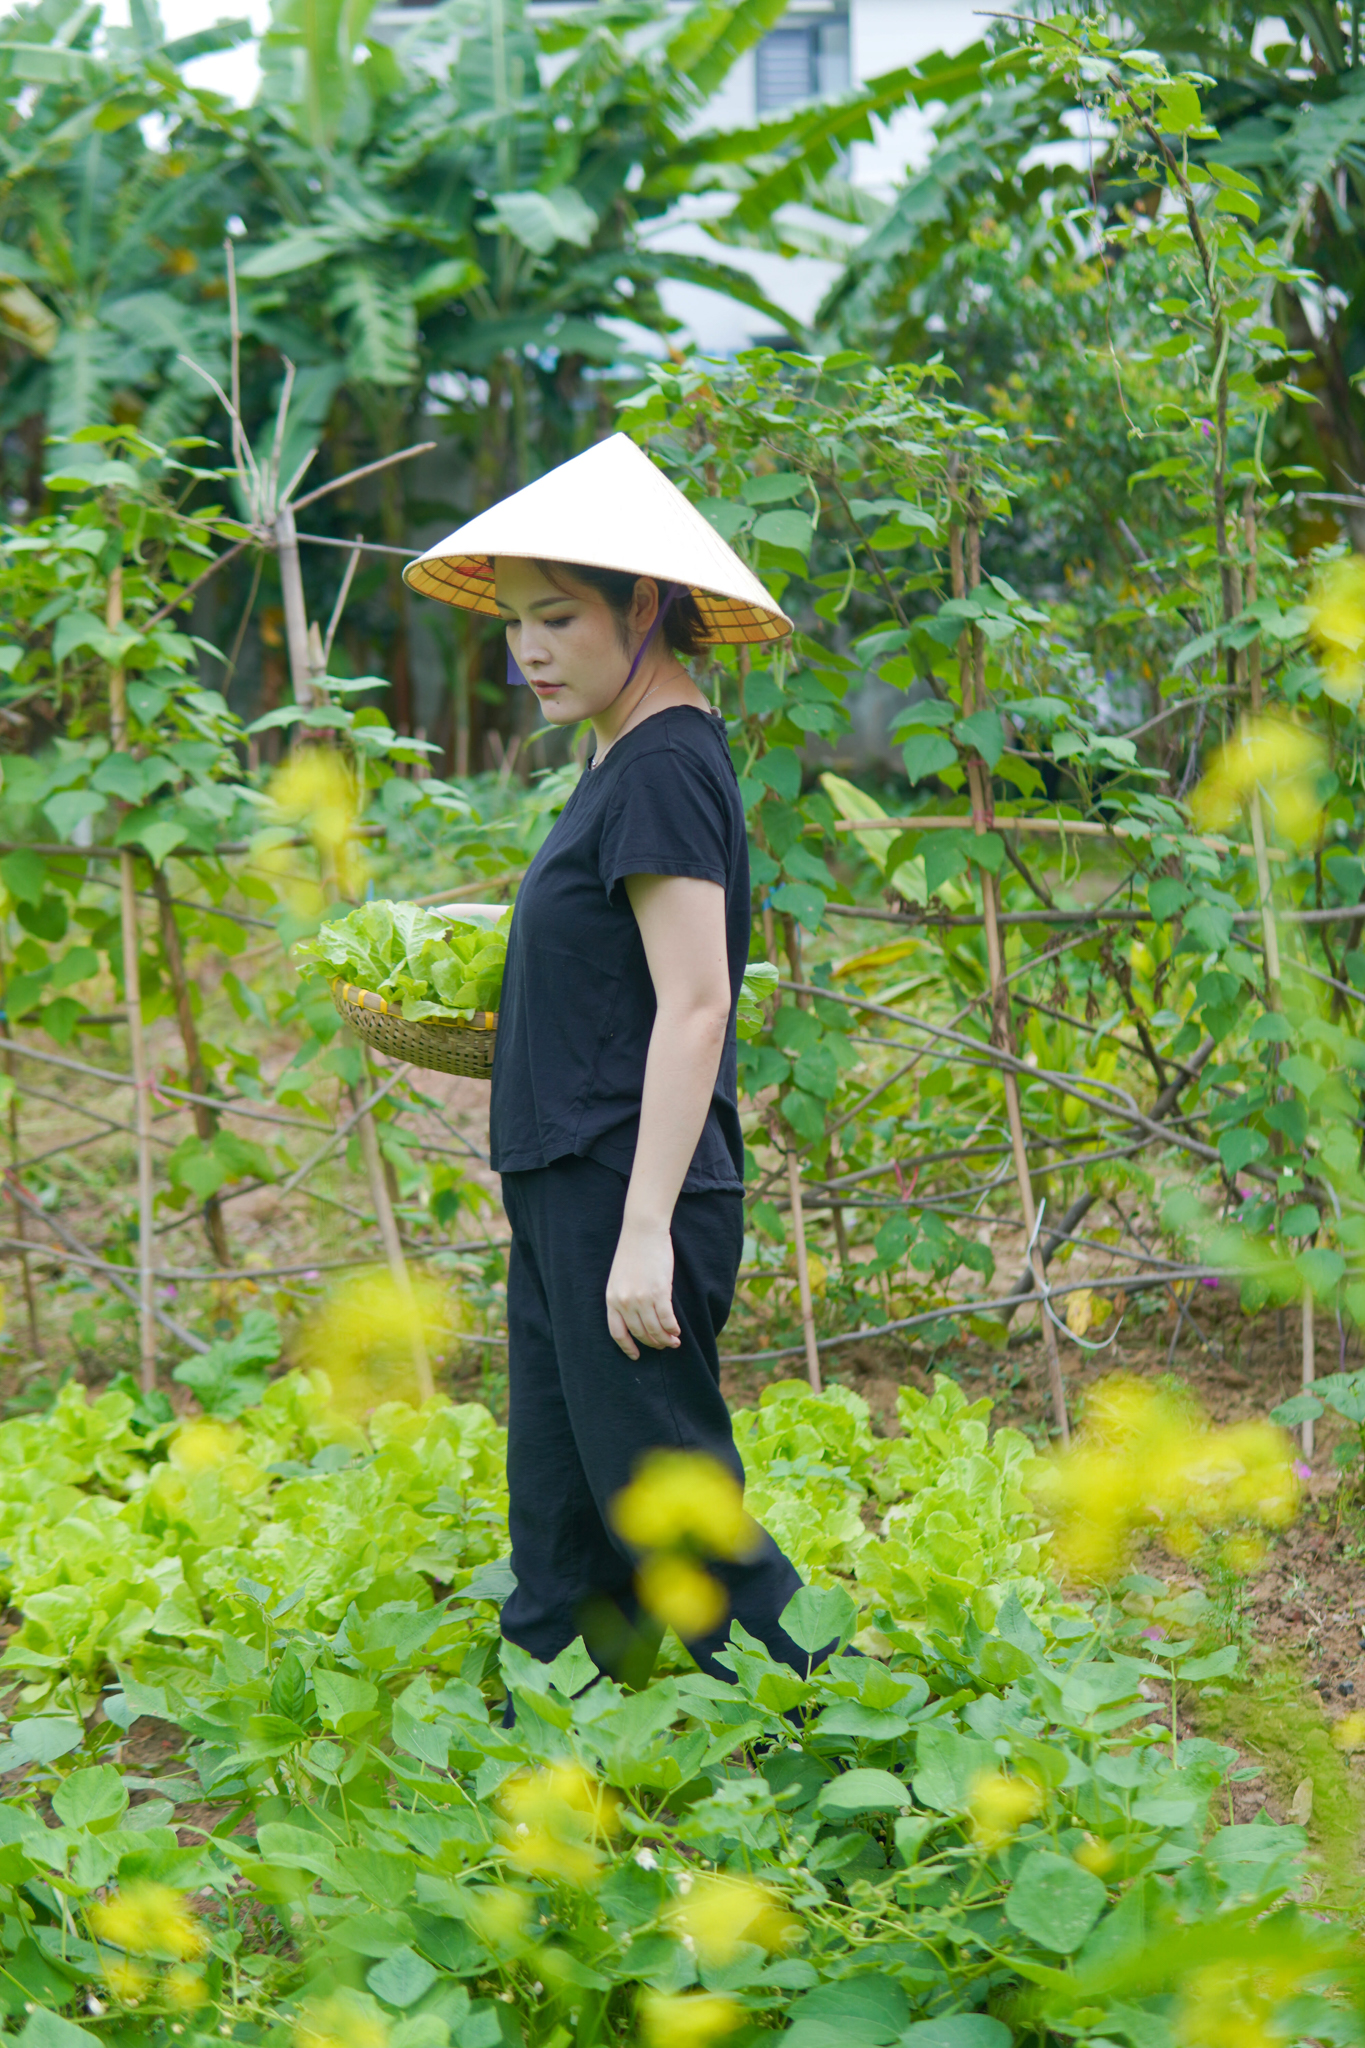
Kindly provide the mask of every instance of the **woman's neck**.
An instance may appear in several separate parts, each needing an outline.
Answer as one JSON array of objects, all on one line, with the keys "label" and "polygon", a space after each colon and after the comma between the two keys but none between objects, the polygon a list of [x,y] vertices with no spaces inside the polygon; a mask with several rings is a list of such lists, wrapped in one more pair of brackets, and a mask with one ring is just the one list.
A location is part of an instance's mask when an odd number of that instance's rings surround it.
[{"label": "woman's neck", "polygon": [[616,741],[646,718],[665,709],[684,706],[708,710],[706,699],[673,653],[665,648],[646,658],[627,690],[591,719],[597,742],[592,765],[597,767]]}]

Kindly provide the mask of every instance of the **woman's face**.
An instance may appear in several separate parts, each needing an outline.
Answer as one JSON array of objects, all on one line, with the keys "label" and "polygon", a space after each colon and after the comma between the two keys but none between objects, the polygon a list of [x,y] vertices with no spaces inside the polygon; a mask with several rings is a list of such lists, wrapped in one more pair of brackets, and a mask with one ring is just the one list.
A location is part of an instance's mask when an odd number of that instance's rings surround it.
[{"label": "woman's face", "polygon": [[654,617],[658,603],[657,585],[649,578],[639,579],[629,620],[630,646],[623,646],[615,617],[602,595],[562,574],[560,584],[553,583],[534,561],[500,557],[494,563],[498,608],[506,623],[508,648],[534,692],[548,723],[571,725],[604,712],[620,694],[635,650]]}]

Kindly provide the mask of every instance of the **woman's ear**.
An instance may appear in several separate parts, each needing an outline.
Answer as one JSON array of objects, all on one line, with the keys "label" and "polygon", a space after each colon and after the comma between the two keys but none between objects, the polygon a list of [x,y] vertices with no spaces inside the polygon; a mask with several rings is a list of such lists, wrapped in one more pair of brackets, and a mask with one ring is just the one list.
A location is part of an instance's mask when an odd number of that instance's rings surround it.
[{"label": "woman's ear", "polygon": [[632,633],[644,636],[653,624],[658,612],[660,602],[659,587],[654,578],[640,577],[636,582],[629,615],[629,623]]}]

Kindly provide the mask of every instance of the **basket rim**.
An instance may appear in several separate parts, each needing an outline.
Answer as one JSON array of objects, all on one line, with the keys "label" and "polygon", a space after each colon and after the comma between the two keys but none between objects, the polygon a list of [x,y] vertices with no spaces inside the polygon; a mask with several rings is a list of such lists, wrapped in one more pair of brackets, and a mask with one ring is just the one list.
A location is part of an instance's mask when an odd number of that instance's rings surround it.
[{"label": "basket rim", "polygon": [[446,1018],[404,1019],[400,1005],[392,1004],[375,992],[350,983],[338,975],[331,982],[333,995],[370,1014],[392,1017],[409,1030],[430,1029],[441,1032],[495,1033],[498,1025],[498,1012],[475,1012],[472,1020]]}]

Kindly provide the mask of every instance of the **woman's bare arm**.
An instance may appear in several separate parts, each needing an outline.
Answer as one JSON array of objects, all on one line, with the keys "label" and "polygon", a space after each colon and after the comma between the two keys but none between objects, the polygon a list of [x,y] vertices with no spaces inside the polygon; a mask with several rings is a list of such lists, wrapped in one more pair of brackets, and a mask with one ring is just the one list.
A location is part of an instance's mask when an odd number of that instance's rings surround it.
[{"label": "woman's bare arm", "polygon": [[625,888],[638,924],[656,996],[657,1012],[647,1056],[637,1145],[620,1236],[606,1291],[608,1322],[612,1338],[629,1358],[639,1358],[638,1342],[655,1349],[676,1348],[681,1339],[672,1304],[673,1257],[670,1231],[673,1211],[711,1103],[731,1006],[724,891],[718,883],[696,878],[644,875],[626,877]]}]

